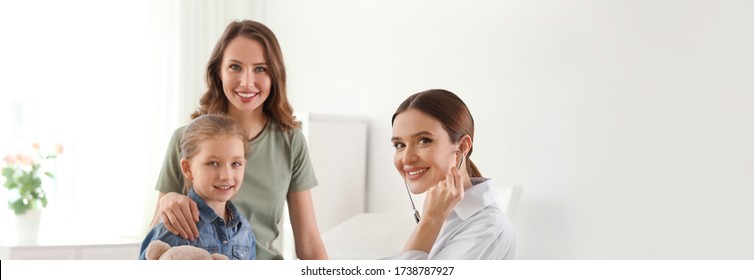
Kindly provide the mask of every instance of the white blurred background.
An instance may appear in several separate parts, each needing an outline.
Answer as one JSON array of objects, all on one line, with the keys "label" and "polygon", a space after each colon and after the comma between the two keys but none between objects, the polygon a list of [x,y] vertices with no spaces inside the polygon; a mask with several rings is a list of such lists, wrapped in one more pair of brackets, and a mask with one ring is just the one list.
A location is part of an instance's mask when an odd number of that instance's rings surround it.
[{"label": "white blurred background", "polygon": [[[96,223],[98,235],[143,236],[153,213],[157,193],[153,188],[172,129],[185,123],[204,90],[204,67],[212,47],[229,21],[241,18],[260,20],[272,29],[280,39],[288,71],[290,100],[297,111],[361,116],[369,121],[367,176],[367,212],[410,213],[404,187],[392,164],[390,116],[407,95],[431,88],[445,88],[458,94],[468,104],[476,120],[475,151],[472,158],[485,176],[524,187],[515,217],[519,259],[754,259],[754,80],[754,1],[398,1],[296,0],[257,1],[3,1],[0,6],[0,155],[30,148],[31,142],[62,143],[67,149],[55,166],[57,177],[48,190],[55,219],[43,225],[43,235],[76,234]],[[0,231],[9,231],[13,214],[2,206]]]}]

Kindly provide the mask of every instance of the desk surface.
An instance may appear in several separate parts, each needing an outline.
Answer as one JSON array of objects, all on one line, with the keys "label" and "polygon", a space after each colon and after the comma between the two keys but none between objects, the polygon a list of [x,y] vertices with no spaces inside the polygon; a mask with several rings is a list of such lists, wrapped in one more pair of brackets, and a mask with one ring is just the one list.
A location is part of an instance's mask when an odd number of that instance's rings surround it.
[{"label": "desk surface", "polygon": [[323,234],[323,241],[331,259],[352,260],[362,260],[379,259],[395,255],[400,253],[416,225],[411,214],[399,215],[371,213],[357,215],[352,217]]}]

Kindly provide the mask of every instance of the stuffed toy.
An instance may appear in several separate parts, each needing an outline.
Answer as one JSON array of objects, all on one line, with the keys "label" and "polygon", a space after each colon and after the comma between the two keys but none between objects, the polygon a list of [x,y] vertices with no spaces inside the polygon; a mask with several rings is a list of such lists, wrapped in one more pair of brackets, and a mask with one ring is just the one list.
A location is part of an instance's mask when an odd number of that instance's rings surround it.
[{"label": "stuffed toy", "polygon": [[184,245],[172,247],[168,244],[160,240],[151,241],[146,250],[145,256],[147,260],[228,260],[228,257],[222,254],[214,253],[216,254],[211,254],[207,251],[201,248],[188,245]]}]

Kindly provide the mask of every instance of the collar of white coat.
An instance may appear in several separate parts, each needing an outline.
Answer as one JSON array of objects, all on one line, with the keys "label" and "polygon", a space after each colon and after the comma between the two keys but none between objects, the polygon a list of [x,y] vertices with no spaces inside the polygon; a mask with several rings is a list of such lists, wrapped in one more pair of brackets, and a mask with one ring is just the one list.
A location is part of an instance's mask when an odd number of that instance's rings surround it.
[{"label": "collar of white coat", "polygon": [[455,206],[454,211],[459,217],[461,220],[465,220],[483,209],[489,205],[495,202],[495,195],[492,189],[492,180],[488,178],[478,177],[471,177],[472,187],[468,188],[464,193],[464,198]]}]

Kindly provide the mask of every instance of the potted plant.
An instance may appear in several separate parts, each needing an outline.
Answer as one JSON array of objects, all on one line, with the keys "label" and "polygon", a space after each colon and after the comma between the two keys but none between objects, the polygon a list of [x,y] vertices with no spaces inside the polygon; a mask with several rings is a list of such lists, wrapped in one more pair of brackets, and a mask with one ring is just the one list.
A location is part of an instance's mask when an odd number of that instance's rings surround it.
[{"label": "potted plant", "polygon": [[42,166],[42,162],[54,159],[63,152],[63,147],[59,144],[55,146],[52,152],[46,153],[42,152],[39,144],[35,143],[32,146],[34,150],[34,156],[29,156],[22,153],[18,153],[14,155],[9,154],[4,159],[4,166],[2,169],[2,175],[5,179],[3,186],[8,190],[9,194],[8,207],[13,210],[16,215],[17,229],[17,234],[19,239],[24,239],[35,240],[38,233],[39,224],[41,217],[41,209],[47,206],[48,202],[46,194],[42,186],[42,174],[50,178],[54,178],[54,175],[49,171],[45,171]]}]

